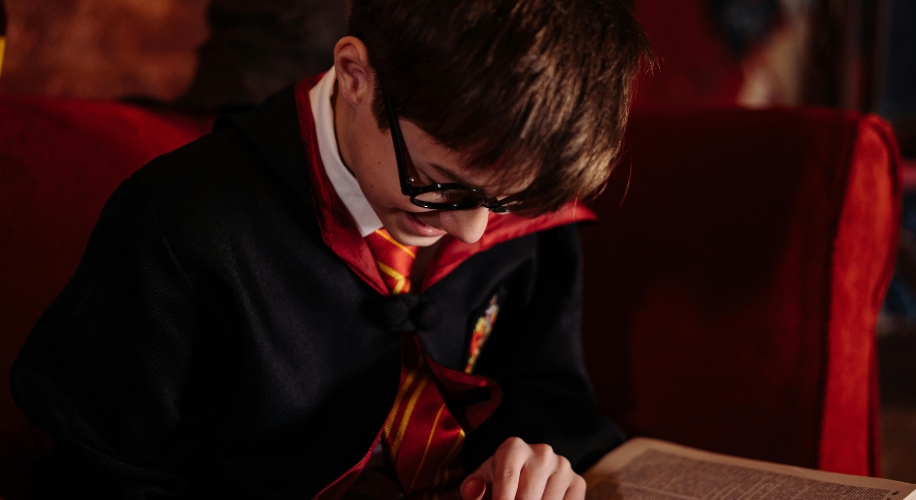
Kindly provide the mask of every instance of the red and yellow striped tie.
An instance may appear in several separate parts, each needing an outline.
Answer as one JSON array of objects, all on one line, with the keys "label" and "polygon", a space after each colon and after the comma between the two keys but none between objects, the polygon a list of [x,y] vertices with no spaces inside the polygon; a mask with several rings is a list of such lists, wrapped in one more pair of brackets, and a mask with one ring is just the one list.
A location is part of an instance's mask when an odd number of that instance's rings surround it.
[{"label": "red and yellow striped tie", "polygon": [[381,228],[370,234],[366,238],[383,279],[392,295],[410,293],[410,274],[416,257],[417,247],[404,245],[396,241],[385,229]]},{"label": "red and yellow striped tie", "polygon": [[[465,432],[448,409],[432,374],[415,332],[405,332],[402,341],[402,364],[400,388],[383,430],[385,448],[396,472],[400,484],[407,498],[459,498],[458,487],[463,477],[459,454],[465,438]],[[410,275],[417,248],[403,245],[394,240],[383,227],[366,238],[391,294],[401,294],[410,292]]]}]

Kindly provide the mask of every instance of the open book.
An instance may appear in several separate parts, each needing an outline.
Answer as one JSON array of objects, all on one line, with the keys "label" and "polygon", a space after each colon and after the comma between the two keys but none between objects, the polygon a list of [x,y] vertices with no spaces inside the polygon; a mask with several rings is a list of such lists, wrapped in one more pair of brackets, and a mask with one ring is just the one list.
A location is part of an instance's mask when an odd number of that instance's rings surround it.
[{"label": "open book", "polygon": [[584,474],[588,487],[586,500],[842,500],[916,500],[916,485],[881,479],[832,473],[716,454],[648,438],[634,438],[607,455]]}]

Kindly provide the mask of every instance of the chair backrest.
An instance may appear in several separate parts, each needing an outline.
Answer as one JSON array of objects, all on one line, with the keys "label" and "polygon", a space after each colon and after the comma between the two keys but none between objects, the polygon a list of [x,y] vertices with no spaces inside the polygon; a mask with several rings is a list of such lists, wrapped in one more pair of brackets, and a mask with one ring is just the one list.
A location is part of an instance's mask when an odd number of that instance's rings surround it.
[{"label": "chair backrest", "polygon": [[877,474],[875,350],[875,321],[896,255],[900,194],[895,143],[889,126],[876,117],[823,109],[796,108],[757,111],[734,109],[635,114],[629,132],[633,174],[630,191],[620,210],[615,197],[600,197],[593,206],[604,220],[582,232],[585,257],[584,331],[587,361],[603,410],[634,432],[729,454],[854,474]]},{"label": "chair backrest", "polygon": [[140,108],[112,102],[30,97],[0,94],[0,260],[0,431],[0,495],[10,500],[22,498],[26,470],[48,441],[39,437],[12,401],[9,386],[10,367],[23,341],[40,315],[64,286],[74,271],[104,203],[120,182],[152,158],[185,144],[203,134],[207,126],[206,121],[153,113]]}]

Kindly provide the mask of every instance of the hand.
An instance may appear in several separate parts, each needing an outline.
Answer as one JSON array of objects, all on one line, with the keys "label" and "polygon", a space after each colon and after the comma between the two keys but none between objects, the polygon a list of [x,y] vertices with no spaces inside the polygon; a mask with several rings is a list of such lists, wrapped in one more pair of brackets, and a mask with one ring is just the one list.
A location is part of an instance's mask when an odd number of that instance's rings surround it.
[{"label": "hand", "polygon": [[584,479],[573,471],[569,461],[564,457],[555,454],[550,446],[545,444],[529,445],[516,436],[507,440],[498,448],[493,456],[487,460],[473,473],[467,476],[461,485],[460,492],[463,500],[482,500],[489,489],[492,500],[584,500],[586,485]]}]

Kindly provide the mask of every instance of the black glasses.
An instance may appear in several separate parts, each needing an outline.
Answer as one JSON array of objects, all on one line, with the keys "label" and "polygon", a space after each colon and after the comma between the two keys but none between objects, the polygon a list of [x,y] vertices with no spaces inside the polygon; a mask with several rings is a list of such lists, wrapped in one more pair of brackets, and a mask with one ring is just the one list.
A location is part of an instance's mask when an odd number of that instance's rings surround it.
[{"label": "black glasses", "polygon": [[400,180],[401,190],[404,195],[409,196],[412,203],[419,207],[437,210],[465,210],[482,206],[496,213],[507,213],[520,207],[520,202],[511,196],[502,199],[488,198],[480,189],[456,183],[450,183],[442,184],[436,183],[424,186],[413,186],[414,179],[408,175],[404,143],[395,109],[385,89],[381,87],[381,92],[388,115],[389,126],[393,142]]}]

